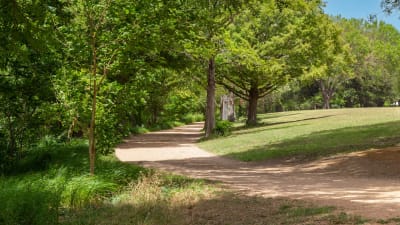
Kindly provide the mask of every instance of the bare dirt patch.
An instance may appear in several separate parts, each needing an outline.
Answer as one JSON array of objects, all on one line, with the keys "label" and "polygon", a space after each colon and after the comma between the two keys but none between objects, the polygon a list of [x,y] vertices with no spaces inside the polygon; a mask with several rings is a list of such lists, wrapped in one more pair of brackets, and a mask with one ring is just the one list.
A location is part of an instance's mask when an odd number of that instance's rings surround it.
[{"label": "bare dirt patch", "polygon": [[142,164],[142,165],[199,178],[221,181],[228,187],[248,195],[254,195],[266,197],[288,197],[294,199],[302,199],[320,204],[337,206],[339,210],[374,219],[400,217],[400,147],[395,147],[384,149],[364,151],[330,157],[307,163],[297,163],[281,161],[268,161],[260,163],[247,163],[213,155],[197,147],[194,142],[200,137],[202,124],[198,123],[175,129],[131,137],[116,149],[116,156],[122,161]]},{"label": "bare dirt patch", "polygon": [[356,152],[329,157],[313,162],[308,165],[304,165],[305,169],[310,171],[328,173],[333,175],[366,178],[400,179],[400,147],[389,147],[391,148],[379,149],[373,149],[360,152]]}]

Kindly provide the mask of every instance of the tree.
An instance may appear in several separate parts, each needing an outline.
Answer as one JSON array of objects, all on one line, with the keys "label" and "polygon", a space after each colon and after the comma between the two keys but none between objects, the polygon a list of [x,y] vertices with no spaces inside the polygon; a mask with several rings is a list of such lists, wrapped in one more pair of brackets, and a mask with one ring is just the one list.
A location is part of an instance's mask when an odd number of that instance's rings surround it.
[{"label": "tree", "polygon": [[48,133],[44,128],[46,113],[50,110],[46,107],[55,100],[51,83],[51,79],[59,62],[55,52],[58,48],[52,29],[60,19],[60,11],[64,5],[56,1],[23,1],[12,0],[1,2],[0,8],[0,102],[0,168],[3,167],[3,160],[7,160],[6,164],[12,163],[20,157],[20,151],[26,148]]},{"label": "tree", "polygon": [[345,57],[342,55],[337,55],[333,61],[327,64],[323,75],[318,78],[315,78],[319,86],[320,91],[322,95],[323,103],[323,109],[330,109],[330,103],[332,98],[336,92],[339,85],[343,84],[346,80],[350,79],[351,75],[351,71],[350,71],[347,63]]},{"label": "tree", "polygon": [[318,83],[322,96],[324,109],[330,109],[330,102],[338,87],[338,86],[342,84],[352,76],[352,65],[354,61],[350,52],[350,48],[341,37],[342,33],[340,29],[326,16],[322,16],[318,25],[319,35],[319,39],[313,39],[318,41],[320,47],[318,49],[318,57],[315,62],[309,75]]},{"label": "tree", "polygon": [[[339,17],[334,18],[329,18],[335,23],[321,21],[316,25],[319,25],[319,35],[312,38],[318,42],[327,41],[325,45],[321,45],[321,49],[315,48],[313,54],[315,57],[314,67],[311,73],[307,76],[286,88],[278,90],[283,94],[277,101],[282,103],[284,110],[308,109],[312,109],[325,106],[320,87],[317,93],[315,87],[324,85],[326,91],[332,90],[329,86],[336,87],[333,89],[335,94],[331,97],[332,107],[373,107],[389,105],[399,99],[399,69],[398,62],[400,59],[400,33],[393,26],[377,20],[347,19]],[[338,71],[342,70],[346,73],[333,73],[327,69],[336,67],[328,66],[332,63],[340,66]],[[332,39],[326,36],[339,36],[333,39],[337,43],[330,41]],[[313,90],[305,95],[303,90]],[[335,54],[334,46],[338,46]]]},{"label": "tree", "polygon": [[[185,63],[181,38],[185,40],[188,25],[185,21],[188,14],[182,9],[184,4],[179,1],[167,1],[163,0],[151,1],[137,1],[133,2],[122,0],[114,1],[106,0],[94,1],[75,1],[69,6],[69,11],[73,17],[72,23],[60,29],[65,34],[64,47],[66,51],[64,69],[78,78],[80,84],[88,88],[79,87],[83,95],[70,95],[72,104],[74,109],[69,109],[77,115],[70,114],[71,128],[77,119],[84,133],[88,135],[90,144],[90,170],[93,175],[96,146],[112,148],[122,136],[129,134],[129,127],[145,125],[154,125],[158,123],[169,92],[182,83],[183,78],[177,78],[185,72]],[[82,107],[82,103],[91,102],[91,107]],[[96,133],[102,136],[96,139]],[[60,78],[65,76],[60,73]],[[59,87],[64,85],[59,82]],[[104,152],[110,152],[106,148]]]},{"label": "tree", "polygon": [[107,81],[107,75],[115,62],[118,55],[126,44],[125,39],[129,36],[128,27],[129,23],[121,23],[121,20],[129,14],[129,7],[123,11],[119,9],[126,4],[122,1],[98,0],[84,1],[77,0],[72,2],[69,6],[68,10],[71,14],[73,18],[72,23],[60,29],[65,34],[66,44],[65,48],[68,50],[68,58],[77,71],[82,71],[88,75],[91,100],[90,115],[90,119],[88,129],[89,146],[90,174],[94,175],[96,154],[96,116],[98,93],[101,85]]},{"label": "tree", "polygon": [[225,66],[219,70],[219,82],[225,87],[240,97],[248,101],[247,125],[255,125],[257,122],[256,116],[258,99],[268,94],[287,83],[290,79],[298,77],[304,73],[310,65],[308,62],[311,57],[311,51],[313,42],[310,41],[311,35],[314,31],[317,17],[315,16],[321,14],[320,1],[300,1],[275,1],[265,2],[261,4],[252,4],[252,7],[243,11],[229,28],[225,34],[223,54],[217,59]]},{"label": "tree", "polygon": [[393,13],[394,10],[400,10],[400,1],[398,0],[382,0],[381,2],[381,6],[384,8],[385,12],[389,14]]},{"label": "tree", "polygon": [[247,1],[248,0],[204,0],[196,1],[190,1],[188,12],[191,12],[192,32],[194,35],[190,41],[185,43],[186,49],[193,57],[205,62],[207,65],[207,95],[205,119],[205,138],[211,135],[215,127],[215,103],[216,75],[216,69],[218,65],[216,62],[217,55],[220,54],[221,48],[221,36],[226,28],[233,20]]},{"label": "tree", "polygon": [[394,27],[383,22],[351,19],[337,18],[336,22],[343,30],[343,38],[348,45],[353,57],[353,63],[350,64],[353,75],[351,79],[344,85],[344,94],[347,108],[356,105],[363,107],[382,106],[387,102],[394,101],[398,91],[399,79],[397,75],[399,72],[398,61],[400,58],[399,52],[400,34]]}]

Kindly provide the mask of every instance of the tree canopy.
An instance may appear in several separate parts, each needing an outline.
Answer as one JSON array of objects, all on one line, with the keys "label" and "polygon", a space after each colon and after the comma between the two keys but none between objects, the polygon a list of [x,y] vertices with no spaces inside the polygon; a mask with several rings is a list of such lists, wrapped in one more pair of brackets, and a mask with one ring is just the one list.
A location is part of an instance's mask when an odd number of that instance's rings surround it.
[{"label": "tree canopy", "polygon": [[[315,41],[315,37],[319,37],[320,33],[316,26],[321,21],[322,15],[319,1],[305,1],[304,0],[285,2],[283,6],[281,1],[271,1],[261,4],[255,4],[250,8],[242,12],[226,32],[224,38],[225,48],[219,59],[224,66],[218,73],[220,83],[229,90],[249,102],[247,124],[252,125],[256,124],[257,100],[261,98],[287,83],[292,79],[301,76],[311,68],[315,49],[322,49],[322,45],[324,41],[319,42]],[[331,39],[326,40],[328,43]]]}]

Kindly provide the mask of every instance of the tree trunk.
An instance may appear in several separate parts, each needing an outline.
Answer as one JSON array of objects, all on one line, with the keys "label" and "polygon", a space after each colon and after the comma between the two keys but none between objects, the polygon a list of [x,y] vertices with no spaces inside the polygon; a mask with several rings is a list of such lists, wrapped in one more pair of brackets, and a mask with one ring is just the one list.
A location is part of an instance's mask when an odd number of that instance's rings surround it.
[{"label": "tree trunk", "polygon": [[92,40],[92,54],[93,59],[92,64],[92,70],[93,88],[92,107],[90,124],[89,131],[89,148],[90,174],[94,176],[95,164],[95,152],[96,154],[95,144],[96,140],[95,139],[95,121],[96,111],[97,89],[97,84],[96,80],[97,70],[97,51],[95,43],[96,38],[95,33],[93,33]]},{"label": "tree trunk", "polygon": [[215,59],[216,58],[212,57],[209,60],[208,66],[207,87],[207,102],[206,111],[205,132],[205,137],[209,137],[212,133],[215,127],[215,90],[216,86],[215,75]]},{"label": "tree trunk", "polygon": [[246,124],[249,126],[253,126],[257,124],[257,104],[259,96],[258,88],[256,87],[251,87],[249,95],[249,101],[248,108],[247,119]]},{"label": "tree trunk", "polygon": [[95,120],[96,110],[97,90],[96,79],[94,79],[93,86],[94,89],[93,92],[92,108],[90,125],[89,132],[89,148],[90,168],[90,174],[93,175],[94,175],[95,163],[95,151],[96,153],[95,144]]},{"label": "tree trunk", "polygon": [[323,104],[323,109],[330,109],[330,101],[334,93],[333,88],[329,87],[329,84],[328,87],[325,85],[323,80],[319,80],[319,85],[323,99],[324,103]]},{"label": "tree trunk", "polygon": [[323,98],[324,102],[323,109],[330,109],[330,105],[331,95],[330,97],[328,93],[323,93]]},{"label": "tree trunk", "polygon": [[12,122],[11,115],[9,115],[7,116],[8,122],[9,141],[8,146],[8,155],[10,158],[14,158],[16,156],[17,148],[16,136],[14,131],[14,127]]}]

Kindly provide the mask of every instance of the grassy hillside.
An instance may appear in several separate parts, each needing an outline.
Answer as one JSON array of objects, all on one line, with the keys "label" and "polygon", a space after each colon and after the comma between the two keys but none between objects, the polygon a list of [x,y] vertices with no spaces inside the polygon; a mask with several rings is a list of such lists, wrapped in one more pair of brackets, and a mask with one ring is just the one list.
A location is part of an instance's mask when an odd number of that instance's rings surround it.
[{"label": "grassy hillside", "polygon": [[199,143],[200,147],[209,151],[220,155],[224,155],[245,161],[251,161],[275,158],[286,158],[307,159],[343,152],[362,150],[373,148],[378,148],[395,145],[400,142],[400,108],[364,108],[360,109],[343,109],[325,110],[299,111],[265,114],[259,115],[261,125],[253,128],[245,128],[243,123],[237,122],[231,136],[206,141]]}]

